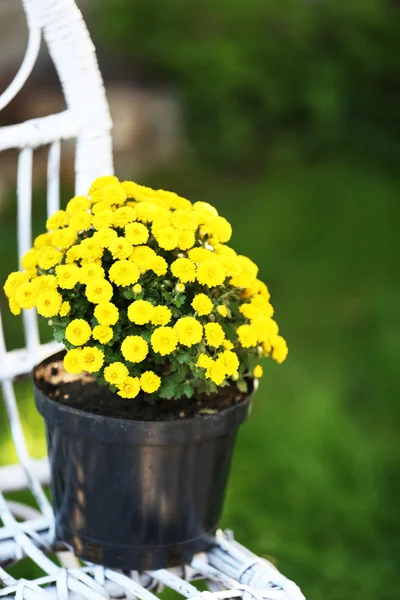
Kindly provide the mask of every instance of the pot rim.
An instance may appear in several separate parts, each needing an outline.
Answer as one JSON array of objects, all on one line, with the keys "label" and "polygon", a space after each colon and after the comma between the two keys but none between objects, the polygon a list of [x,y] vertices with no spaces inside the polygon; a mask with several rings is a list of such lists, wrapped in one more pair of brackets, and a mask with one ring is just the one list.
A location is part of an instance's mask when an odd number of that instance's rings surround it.
[{"label": "pot rim", "polygon": [[218,437],[236,429],[248,416],[250,412],[253,394],[257,387],[254,380],[252,389],[240,403],[209,415],[201,415],[168,421],[163,420],[155,421],[136,420],[90,413],[58,402],[50,398],[40,390],[36,383],[36,372],[39,367],[61,358],[64,351],[60,351],[44,359],[34,367],[32,374],[35,402],[38,410],[46,420],[72,432],[106,442],[119,443],[157,445],[173,445],[191,443],[209,438]]}]

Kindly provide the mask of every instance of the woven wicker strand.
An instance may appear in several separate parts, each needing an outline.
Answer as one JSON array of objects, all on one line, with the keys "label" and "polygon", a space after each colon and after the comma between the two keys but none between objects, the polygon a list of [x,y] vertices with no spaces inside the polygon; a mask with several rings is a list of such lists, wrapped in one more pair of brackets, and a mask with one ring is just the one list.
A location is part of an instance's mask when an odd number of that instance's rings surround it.
[{"label": "woven wicker strand", "polygon": [[[86,564],[82,567],[72,553],[55,539],[53,511],[42,486],[49,483],[48,459],[34,460],[29,455],[19,415],[14,387],[15,378],[29,373],[36,362],[61,348],[55,341],[43,345],[40,341],[36,312],[32,310],[23,317],[25,347],[7,352],[0,313],[0,381],[11,434],[20,463],[0,468],[0,596],[20,600],[65,600],[81,598],[89,600],[120,598],[126,599],[155,600],[163,587],[169,587],[185,598],[200,600],[227,600],[235,598],[246,600],[305,600],[298,586],[285,577],[268,561],[261,559],[233,540],[232,534],[218,531],[214,548],[208,552],[196,556],[190,565],[180,568],[142,573],[122,573],[98,565]],[[66,111],[23,123],[0,128],[0,151],[13,148],[19,150],[17,181],[18,233],[18,253],[20,257],[30,248],[32,239],[32,170],[34,149],[48,145],[47,192],[47,215],[54,213],[60,206],[60,178],[61,142],[68,139],[76,140],[75,179],[76,194],[85,194],[92,180],[98,176],[113,173],[112,145],[110,132],[112,125],[103,84],[92,43],[81,15],[73,0],[23,0],[29,29],[28,47],[21,67],[8,89],[0,96],[0,110],[12,100],[24,85],[35,64],[43,35],[56,68],[67,105]],[[7,567],[28,556],[45,574],[33,580],[16,579],[7,572]],[[13,501],[6,501],[3,493],[29,488],[37,508]],[[209,591],[200,592],[192,582],[205,579]],[[61,567],[48,556],[57,553]]]}]

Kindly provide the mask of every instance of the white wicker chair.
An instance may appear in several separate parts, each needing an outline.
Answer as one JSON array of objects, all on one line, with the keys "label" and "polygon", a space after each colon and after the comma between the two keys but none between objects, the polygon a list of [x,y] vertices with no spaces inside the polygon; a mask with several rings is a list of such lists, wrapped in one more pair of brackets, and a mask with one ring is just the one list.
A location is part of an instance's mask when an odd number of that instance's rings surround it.
[{"label": "white wicker chair", "polygon": [[[28,374],[39,359],[52,353],[58,345],[54,343],[40,344],[36,312],[24,313],[25,348],[7,352],[0,315],[0,380],[12,436],[20,464],[0,468],[0,583],[0,596],[31,600],[56,597],[62,600],[81,597],[90,600],[105,598],[139,598],[143,600],[156,600],[155,594],[165,585],[186,597],[206,597],[217,600],[231,598],[285,600],[300,600],[305,598],[297,586],[278,572],[270,563],[259,558],[233,540],[230,533],[218,533],[215,546],[209,553],[196,556],[190,565],[183,568],[143,573],[132,572],[125,574],[100,566],[88,564],[82,567],[77,559],[54,539],[53,511],[41,485],[48,483],[49,473],[47,460],[35,461],[30,458],[19,418],[13,382],[17,376]],[[90,183],[97,176],[113,173],[112,146],[110,132],[112,125],[102,80],[91,41],[80,13],[73,0],[23,0],[29,28],[29,42],[22,66],[10,86],[0,97],[0,110],[9,103],[22,87],[30,74],[37,58],[42,34],[47,44],[58,74],[67,104],[65,112],[6,127],[0,128],[0,150],[19,149],[17,186],[18,206],[18,252],[20,257],[31,247],[32,177],[32,158],[35,147],[48,146],[47,213],[51,214],[59,208],[60,141],[67,139],[76,139],[76,194],[86,193]],[[30,557],[47,575],[34,580],[16,579],[4,569],[25,556]],[[19,503],[5,500],[3,492],[30,488],[38,509]],[[210,592],[200,592],[190,581],[204,579]],[[61,567],[48,557],[48,553],[63,550],[59,557]]]}]

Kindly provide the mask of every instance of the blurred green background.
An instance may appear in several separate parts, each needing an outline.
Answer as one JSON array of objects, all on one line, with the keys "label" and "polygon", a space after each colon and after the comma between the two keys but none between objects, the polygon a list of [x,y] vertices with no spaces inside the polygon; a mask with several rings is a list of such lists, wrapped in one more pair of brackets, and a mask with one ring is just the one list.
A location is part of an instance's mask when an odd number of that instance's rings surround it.
[{"label": "blurred green background", "polygon": [[[101,0],[97,4],[83,3],[109,89],[118,77],[123,89],[133,82],[146,90],[165,88],[176,98],[182,113],[184,150],[167,164],[150,163],[144,168],[132,168],[140,183],[174,190],[192,200],[210,201],[232,224],[234,249],[251,257],[260,267],[260,275],[269,285],[282,333],[288,341],[290,353],[285,365],[267,364],[250,421],[242,428],[234,461],[222,526],[234,529],[237,539],[273,562],[300,585],[307,598],[317,600],[345,600],[352,598],[391,600],[397,597],[400,549],[399,478],[400,385],[398,380],[400,322],[399,245],[400,36],[398,3],[373,0],[280,0],[205,0],[198,4],[177,0]],[[11,188],[0,207],[0,278],[15,266],[15,205]],[[39,457],[44,451],[42,427],[31,401],[29,384],[20,384],[19,399],[32,453]],[[1,308],[8,340],[14,348],[23,341],[17,320],[10,318],[2,295]],[[140,146],[116,158],[116,173],[128,177]],[[14,459],[2,411],[0,442],[1,463]],[[44,219],[43,194],[40,188],[35,193],[34,230],[40,230]],[[71,192],[71,180],[65,177],[64,198]]]}]

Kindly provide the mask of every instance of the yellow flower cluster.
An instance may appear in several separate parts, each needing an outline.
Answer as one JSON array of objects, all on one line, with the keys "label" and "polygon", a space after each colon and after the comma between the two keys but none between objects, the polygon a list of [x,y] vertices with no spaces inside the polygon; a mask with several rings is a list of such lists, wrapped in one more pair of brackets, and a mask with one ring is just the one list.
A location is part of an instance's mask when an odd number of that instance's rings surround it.
[{"label": "yellow flower cluster", "polygon": [[211,383],[218,386],[249,377],[262,377],[262,366],[253,366],[260,355],[270,356],[280,363],[284,361],[288,352],[286,342],[279,334],[267,286],[257,278],[258,268],[249,258],[238,254],[228,245],[232,232],[230,224],[209,203],[190,201],[171,192],[155,190],[130,181],[120,182],[114,175],[95,179],[86,196],[76,196],[46,221],[47,231],[36,238],[33,248],[21,259],[21,271],[11,274],[3,287],[14,315],[33,308],[50,322],[58,339],[62,338],[68,350],[63,364],[72,373],[87,371],[104,380],[124,398],[135,398],[141,391],[150,394],[162,389],[170,376],[182,394],[183,385],[191,382],[195,390],[212,391]]}]

